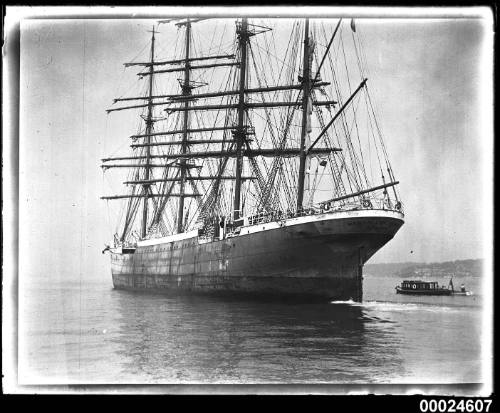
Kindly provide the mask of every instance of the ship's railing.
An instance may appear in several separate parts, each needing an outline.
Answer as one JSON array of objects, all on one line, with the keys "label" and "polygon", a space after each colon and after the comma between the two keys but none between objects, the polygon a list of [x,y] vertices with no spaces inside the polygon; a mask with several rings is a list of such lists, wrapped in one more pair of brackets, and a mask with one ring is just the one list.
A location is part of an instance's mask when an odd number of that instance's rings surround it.
[{"label": "ship's railing", "polygon": [[403,206],[401,202],[393,203],[389,203],[383,200],[364,200],[360,202],[345,203],[337,205],[329,205],[319,204],[293,211],[289,210],[285,211],[280,210],[264,211],[251,216],[245,217],[245,225],[252,225],[263,224],[293,218],[313,215],[317,214],[330,213],[353,210],[386,210],[403,212]]},{"label": "ship's railing", "polygon": [[[233,237],[239,235],[242,227],[264,224],[271,222],[284,221],[288,219],[319,214],[361,210],[382,210],[403,212],[403,207],[401,202],[393,203],[382,200],[373,199],[369,200],[365,199],[360,202],[354,202],[330,205],[326,204],[319,204],[293,211],[289,210],[285,211],[281,210],[262,211],[253,215],[240,218],[236,221],[232,220],[231,216],[219,217],[213,217],[205,222],[203,228],[200,232],[200,238],[209,240],[222,237]],[[218,223],[222,223],[218,229]]]},{"label": "ship's railing", "polygon": [[114,234],[113,241],[114,248],[133,248],[137,247],[137,242],[139,239],[139,235],[134,231],[132,231],[125,240],[121,241],[117,233]]},{"label": "ship's railing", "polygon": [[149,240],[154,239],[161,238],[166,236],[166,234],[163,234],[161,230],[160,224],[155,224],[150,227],[145,237],[144,236],[144,240]]},{"label": "ship's railing", "polygon": [[288,217],[292,213],[288,212],[286,213],[280,210],[274,210],[269,212],[261,212],[255,215],[247,217],[248,221],[248,225],[253,225],[281,220]]},{"label": "ship's railing", "polygon": [[335,202],[324,204],[319,204],[320,213],[329,212],[339,211],[360,210],[382,210],[395,211],[404,213],[403,203],[399,201],[394,202],[389,199],[378,198],[364,198],[359,201],[353,202],[335,203]]}]

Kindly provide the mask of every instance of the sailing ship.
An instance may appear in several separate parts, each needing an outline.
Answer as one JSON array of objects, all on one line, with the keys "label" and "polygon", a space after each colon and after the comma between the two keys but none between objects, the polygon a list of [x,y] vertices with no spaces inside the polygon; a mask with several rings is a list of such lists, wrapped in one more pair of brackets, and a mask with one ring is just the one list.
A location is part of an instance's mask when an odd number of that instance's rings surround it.
[{"label": "sailing ship", "polygon": [[[242,293],[263,297],[362,300],[362,269],[366,261],[392,239],[404,222],[403,207],[368,87],[363,41],[354,21],[301,19],[294,21],[237,19],[229,23],[202,18],[158,20],[153,27],[148,58],[125,63],[126,68],[140,68],[139,77],[144,83],[144,94],[117,98],[107,112],[135,111],[142,119],[136,133],[130,136],[131,155],[101,159],[103,171],[114,168],[127,171],[125,194],[102,196],[106,200],[120,200],[124,203],[113,245],[109,247],[113,284],[116,289],[182,293]],[[158,58],[154,49],[160,42],[157,28],[161,24],[166,31],[176,28],[178,37],[174,56]]]}]

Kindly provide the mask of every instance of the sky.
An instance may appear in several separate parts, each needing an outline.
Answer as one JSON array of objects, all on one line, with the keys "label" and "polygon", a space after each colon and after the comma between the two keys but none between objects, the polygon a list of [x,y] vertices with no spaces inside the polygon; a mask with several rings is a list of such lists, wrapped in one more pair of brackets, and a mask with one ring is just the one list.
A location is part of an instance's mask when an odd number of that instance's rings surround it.
[{"label": "sky", "polygon": [[[375,255],[370,262],[439,261],[487,257],[490,246],[486,237],[491,225],[492,161],[493,142],[488,121],[492,106],[482,93],[491,85],[492,53],[486,46],[493,35],[492,21],[475,18],[419,19],[406,18],[390,19],[372,18],[356,20],[356,29],[363,33],[370,78],[371,96],[375,99],[380,122],[405,209],[405,223],[394,239]],[[128,78],[123,65],[146,49],[152,21],[125,19],[96,19],[60,20],[38,19],[21,21],[19,137],[19,223],[20,270],[33,276],[62,278],[86,275],[101,278],[109,275],[109,257],[100,253],[115,231],[113,218],[100,196],[111,193],[102,173],[100,159],[118,148],[109,140],[122,136],[124,146],[136,120],[126,119],[116,126],[105,111],[113,99],[128,92]]]}]

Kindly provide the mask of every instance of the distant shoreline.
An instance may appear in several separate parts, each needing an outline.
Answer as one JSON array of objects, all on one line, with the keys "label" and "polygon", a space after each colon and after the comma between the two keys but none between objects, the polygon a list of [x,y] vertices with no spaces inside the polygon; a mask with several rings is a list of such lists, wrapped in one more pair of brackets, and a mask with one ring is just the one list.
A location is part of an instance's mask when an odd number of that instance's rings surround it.
[{"label": "distant shoreline", "polygon": [[460,260],[428,263],[416,262],[387,263],[373,264],[366,264],[363,271],[365,275],[380,276],[411,277],[448,277],[452,276],[457,277],[482,277],[483,271],[484,259],[467,259],[465,260]]}]

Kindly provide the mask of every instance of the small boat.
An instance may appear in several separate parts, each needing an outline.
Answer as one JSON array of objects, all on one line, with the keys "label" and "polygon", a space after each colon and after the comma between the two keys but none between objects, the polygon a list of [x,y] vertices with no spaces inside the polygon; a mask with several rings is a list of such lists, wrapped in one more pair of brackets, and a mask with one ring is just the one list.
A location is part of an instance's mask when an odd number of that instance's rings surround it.
[{"label": "small boat", "polygon": [[396,286],[396,293],[400,294],[419,295],[452,295],[454,290],[443,286],[439,287],[438,282],[430,282],[410,280],[404,280],[400,286]]},{"label": "small boat", "polygon": [[400,286],[396,286],[396,293],[400,294],[417,295],[456,295],[467,296],[472,295],[472,291],[466,291],[464,284],[462,284],[459,291],[455,291],[452,280],[451,278],[448,287],[443,286],[439,286],[438,282],[433,281],[431,282],[411,280],[404,280]]}]

